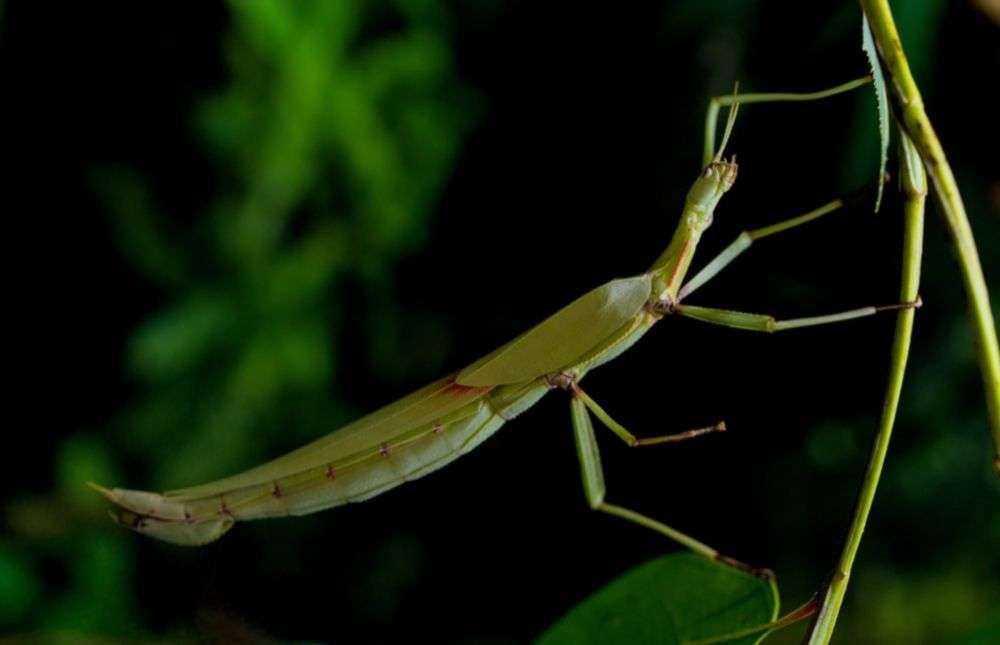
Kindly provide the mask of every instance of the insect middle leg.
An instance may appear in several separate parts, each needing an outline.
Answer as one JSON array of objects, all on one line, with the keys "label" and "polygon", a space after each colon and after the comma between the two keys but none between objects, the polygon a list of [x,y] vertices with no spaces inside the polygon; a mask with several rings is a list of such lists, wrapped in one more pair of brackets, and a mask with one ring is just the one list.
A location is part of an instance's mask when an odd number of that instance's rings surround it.
[{"label": "insect middle leg", "polygon": [[687,430],[682,432],[659,435],[651,437],[636,437],[612,417],[595,401],[580,388],[575,382],[571,382],[569,390],[574,399],[578,399],[609,429],[631,447],[647,446],[682,441],[713,432],[723,432],[727,430],[724,421],[720,421],[714,425]]},{"label": "insect middle leg", "polygon": [[654,531],[682,545],[700,555],[757,576],[769,578],[774,576],[768,569],[758,569],[721,553],[708,545],[670,526],[630,509],[605,502],[606,490],[599,452],[587,405],[581,397],[574,395],[571,400],[571,414],[585,495],[591,508],[629,521]]},{"label": "insect middle leg", "polygon": [[919,308],[923,303],[918,297],[916,301],[877,306],[864,307],[826,315],[780,320],[768,315],[713,308],[682,305],[678,305],[673,309],[676,314],[727,327],[770,333],[791,329],[835,323],[876,314],[880,312],[904,309]]}]

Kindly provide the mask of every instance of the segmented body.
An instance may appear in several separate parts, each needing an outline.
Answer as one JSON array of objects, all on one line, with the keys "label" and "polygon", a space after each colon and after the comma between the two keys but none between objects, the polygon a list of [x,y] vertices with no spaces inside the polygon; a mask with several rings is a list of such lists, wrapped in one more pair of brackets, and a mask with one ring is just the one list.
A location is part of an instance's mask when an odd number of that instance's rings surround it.
[{"label": "segmented body", "polygon": [[[535,404],[554,387],[552,377],[561,374],[578,380],[588,371],[618,355],[639,339],[659,317],[650,311],[651,276],[647,274],[610,282],[593,290],[531,330],[477,362],[327,436],[261,466],[212,483],[161,494],[121,489],[100,490],[123,509],[115,519],[138,531],[180,544],[201,544],[218,538],[238,520],[305,514],[372,497],[437,470],[478,446],[507,422]],[[593,321],[586,333],[565,337],[566,324],[578,325],[588,318]]]},{"label": "segmented body", "polygon": [[[142,533],[179,544],[203,544],[218,538],[238,520],[309,513],[350,502],[365,500],[442,467],[480,444],[505,423],[536,403],[550,388],[576,382],[590,370],[628,350],[674,303],[702,233],[711,224],[714,207],[736,178],[736,163],[716,159],[703,170],[689,191],[679,223],[668,246],[646,274],[612,281],[593,289],[515,339],[462,370],[291,453],[240,474],[200,486],[161,494],[135,490],[96,488],[120,508],[113,519]],[[733,124],[731,112],[725,140]]]}]

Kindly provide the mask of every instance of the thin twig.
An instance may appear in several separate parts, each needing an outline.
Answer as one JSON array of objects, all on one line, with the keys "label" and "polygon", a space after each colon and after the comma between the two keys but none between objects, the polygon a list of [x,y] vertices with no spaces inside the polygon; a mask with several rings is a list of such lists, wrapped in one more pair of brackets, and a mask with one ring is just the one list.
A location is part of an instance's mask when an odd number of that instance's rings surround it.
[{"label": "thin twig", "polygon": [[[849,579],[872,506],[887,452],[901,393],[911,340],[915,308],[902,309],[898,314],[891,356],[891,368],[879,428],[856,505],[853,519],[842,554],[823,594],[820,607],[806,637],[808,645],[825,645],[830,641],[848,585]],[[913,144],[905,134],[901,132],[901,151],[900,158],[901,180],[904,197],[904,226],[902,272],[900,302],[915,301],[918,297],[922,255],[924,209],[926,198],[926,179],[923,166]]]}]

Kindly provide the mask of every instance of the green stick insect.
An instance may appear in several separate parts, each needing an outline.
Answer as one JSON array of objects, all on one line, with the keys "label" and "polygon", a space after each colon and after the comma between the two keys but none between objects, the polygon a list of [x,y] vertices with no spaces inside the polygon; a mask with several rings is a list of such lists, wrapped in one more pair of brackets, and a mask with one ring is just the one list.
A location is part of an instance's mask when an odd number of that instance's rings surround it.
[{"label": "green stick insect", "polygon": [[[512,341],[474,363],[312,443],[250,470],[207,484],[164,493],[94,487],[119,507],[111,516],[125,527],[175,544],[202,545],[220,538],[236,521],[311,513],[351,502],[360,502],[439,469],[477,446],[553,389],[569,393],[571,413],[586,498],[591,508],[629,520],[665,535],[695,552],[749,572],[760,572],[665,524],[631,510],[605,502],[605,485],[591,414],[629,446],[647,446],[679,441],[726,429],[724,424],[640,439],[617,422],[579,386],[585,374],[625,352],[665,316],[678,315],[728,327],[761,332],[772,332],[849,320],[887,310],[919,306],[917,302],[863,308],[814,317],[782,320],[766,315],[688,305],[685,300],[757,240],[803,225],[843,206],[840,198],[798,217],[745,232],[690,280],[684,282],[700,238],[711,224],[717,204],[737,179],[737,160],[723,157],[740,104],[774,101],[806,101],[837,95],[871,82],[870,76],[813,94],[750,94],[713,98],[706,119],[705,164],[686,197],[680,221],[667,248],[644,274],[611,281],[590,291]],[[730,106],[721,146],[713,153],[718,111],[724,105]]]}]

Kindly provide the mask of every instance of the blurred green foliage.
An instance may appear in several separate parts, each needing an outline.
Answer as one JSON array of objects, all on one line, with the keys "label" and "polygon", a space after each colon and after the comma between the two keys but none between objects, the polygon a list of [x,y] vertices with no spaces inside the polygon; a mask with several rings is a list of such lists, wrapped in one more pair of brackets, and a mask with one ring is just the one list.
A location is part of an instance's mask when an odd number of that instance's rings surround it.
[{"label": "blurred green foliage", "polygon": [[[0,540],[0,632],[52,642],[316,639],[393,642],[421,637],[451,642],[510,642],[531,638],[596,588],[665,547],[662,541],[590,516],[581,502],[563,404],[523,420],[489,456],[471,455],[455,476],[430,478],[385,501],[308,518],[242,527],[210,550],[182,551],[144,541],[111,525],[85,480],[153,489],[171,488],[230,473],[314,438],[505,339],[561,302],[591,285],[585,279],[630,271],[660,250],[697,158],[702,101],[741,80],[748,91],[816,89],[864,72],[854,3],[670,2],[628,19],[624,10],[563,8],[543,3],[447,3],[442,0],[233,1],[216,29],[185,23],[195,11],[121,5],[110,9],[125,27],[168,33],[159,61],[135,85],[162,87],[160,117],[189,107],[173,97],[186,88],[199,97],[180,128],[135,115],[142,143],[188,135],[203,186],[173,183],[150,161],[50,146],[35,131],[91,127],[68,114],[35,123],[29,141],[55,165],[78,157],[106,219],[73,225],[76,209],[42,238],[37,255],[58,255],[60,239],[87,230],[73,261],[111,255],[126,306],[103,313],[101,284],[90,284],[78,310],[52,309],[59,328],[37,346],[85,346],[88,313],[111,329],[126,328],[123,383],[92,365],[75,366],[63,355],[43,363],[58,386],[57,371],[108,379],[81,390],[110,392],[99,411],[66,412],[74,424],[28,438],[47,452],[44,462],[23,465],[3,507],[5,531]],[[742,559],[776,569],[786,606],[798,605],[816,588],[838,551],[874,427],[891,321],[775,342],[684,327],[686,342],[650,337],[644,363],[627,355],[599,387],[649,429],[660,419],[640,415],[663,397],[661,356],[687,364],[688,377],[671,383],[688,414],[736,416],[728,442],[608,459],[613,493]],[[841,643],[995,642],[1000,619],[1000,488],[989,467],[985,417],[955,269],[941,231],[929,224],[921,311],[896,436],[841,625]],[[872,97],[867,94],[820,112],[747,109],[734,135],[745,170],[708,245],[839,192],[865,184],[876,166]],[[903,38],[965,192],[989,279],[1000,275],[1000,178],[982,127],[957,96],[970,60],[993,60],[997,28],[961,3],[894,1]],[[857,295],[859,305],[895,291],[896,205],[888,195],[881,218],[845,219],[756,255],[705,294],[722,304],[824,311]],[[74,47],[60,48],[47,15],[24,37],[60,59],[57,67],[31,66],[34,49],[11,58],[49,87],[60,110],[81,103],[102,70],[74,68]],[[139,44],[92,16],[72,44],[112,38],[113,62]],[[220,70],[192,69],[187,37],[198,43],[221,41]],[[464,176],[458,155],[470,141],[503,158]],[[73,301],[74,273],[90,276],[86,267],[67,264],[58,288],[39,289],[47,301]],[[26,5],[4,3],[4,47]],[[460,182],[471,199],[441,207],[448,182]],[[73,394],[50,386],[48,407],[63,408]],[[185,87],[189,77],[209,78],[210,91]],[[418,294],[428,273],[446,285]],[[433,271],[413,266],[417,255],[435,258]],[[793,629],[768,642],[797,642]],[[790,200],[774,204],[777,181]],[[129,82],[116,67],[108,77]]]},{"label": "blurred green foliage", "polygon": [[[131,636],[144,633],[135,610],[134,551],[131,537],[100,530],[84,519],[104,507],[80,483],[90,480],[123,482],[121,461],[136,465],[144,486],[162,489],[220,476],[313,438],[353,413],[336,397],[337,365],[345,319],[364,312],[385,321],[401,318],[392,310],[394,261],[422,247],[430,215],[465,134],[476,119],[478,97],[455,79],[447,13],[436,0],[402,0],[394,2],[257,0],[229,4],[231,23],[224,49],[229,70],[228,84],[202,102],[191,123],[204,141],[204,152],[218,168],[218,193],[199,213],[180,216],[158,210],[157,185],[128,166],[104,166],[93,171],[93,185],[106,203],[116,246],[136,273],[162,290],[165,305],[148,316],[129,340],[127,363],[141,393],[114,422],[114,434],[69,437],[61,446],[55,464],[56,498],[24,501],[11,508],[11,521],[19,533],[41,539],[28,550],[0,541],[0,629],[29,621],[54,633]],[[65,589],[46,594],[32,560],[40,554],[64,560],[69,568]],[[367,304],[358,313],[333,307],[354,287]],[[392,377],[397,346],[377,353],[378,368]],[[48,525],[57,509],[70,515],[71,522]],[[382,330],[389,337],[401,338],[402,329]]]},{"label": "blurred green foliage", "polygon": [[[161,488],[218,476],[313,435],[344,413],[330,391],[334,383],[343,315],[329,304],[343,299],[345,284],[362,285],[366,300],[391,303],[394,259],[421,246],[431,208],[474,112],[474,96],[455,81],[444,19],[435,3],[404,2],[395,7],[345,2],[233,3],[233,31],[225,48],[232,75],[228,87],[206,101],[194,119],[220,172],[221,193],[186,231],[171,231],[166,217],[151,210],[148,184],[126,168],[106,168],[95,179],[111,208],[117,243],[138,270],[170,292],[169,305],[151,316],[132,336],[129,367],[148,392],[122,422],[136,456],[153,452],[166,440],[175,444],[176,452],[154,462],[150,485]],[[398,31],[378,38],[365,34],[396,9],[402,24]],[[297,413],[303,418],[279,436],[265,430]]]}]

